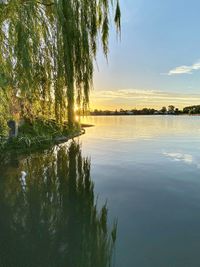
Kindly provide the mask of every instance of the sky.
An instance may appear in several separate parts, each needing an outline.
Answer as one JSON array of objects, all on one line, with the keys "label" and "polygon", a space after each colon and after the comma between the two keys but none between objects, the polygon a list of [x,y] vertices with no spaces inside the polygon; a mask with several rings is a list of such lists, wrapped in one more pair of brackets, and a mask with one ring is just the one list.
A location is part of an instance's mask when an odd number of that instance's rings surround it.
[{"label": "sky", "polygon": [[102,53],[98,53],[94,76],[94,88],[91,93],[91,108],[110,109],[118,109],[122,108],[126,109],[148,107],[160,108],[172,104],[180,108],[190,105],[200,104],[200,17],[199,13],[200,9],[200,0],[194,0],[121,0],[122,28],[121,41],[117,40],[116,33],[113,26],[110,33],[110,49],[108,63]]}]

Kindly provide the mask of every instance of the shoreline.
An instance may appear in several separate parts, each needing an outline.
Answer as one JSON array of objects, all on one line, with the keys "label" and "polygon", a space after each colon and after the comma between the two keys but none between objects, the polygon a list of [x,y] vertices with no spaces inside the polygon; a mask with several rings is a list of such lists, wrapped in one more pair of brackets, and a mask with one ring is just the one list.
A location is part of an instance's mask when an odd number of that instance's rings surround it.
[{"label": "shoreline", "polygon": [[41,136],[37,136],[31,137],[29,140],[28,136],[20,137],[21,138],[16,137],[10,138],[0,138],[0,152],[15,152],[16,154],[20,154],[33,152],[42,149],[40,150],[51,148],[52,146],[62,144],[74,139],[75,138],[85,134],[85,129],[81,127],[81,130],[68,135],[69,136],[58,136],[53,138],[46,138]]},{"label": "shoreline", "polygon": [[[99,114],[98,115],[90,114],[92,115],[87,115],[87,117],[117,117],[121,116],[126,117],[143,116],[154,116],[156,117],[161,116],[159,117],[164,116],[162,117],[169,116],[173,116],[171,117],[178,116],[200,116],[200,114],[101,114],[103,115]],[[90,125],[93,126],[95,125]],[[89,125],[88,127],[90,127]]]}]

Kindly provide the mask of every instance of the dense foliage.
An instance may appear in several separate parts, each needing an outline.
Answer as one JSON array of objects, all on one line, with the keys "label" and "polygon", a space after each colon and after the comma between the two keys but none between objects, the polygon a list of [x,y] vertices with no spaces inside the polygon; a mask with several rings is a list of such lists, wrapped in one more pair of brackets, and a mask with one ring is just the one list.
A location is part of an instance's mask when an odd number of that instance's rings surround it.
[{"label": "dense foliage", "polygon": [[190,114],[200,114],[200,105],[192,105],[194,106],[190,106],[183,108],[183,113]]},{"label": "dense foliage", "polygon": [[98,41],[100,37],[105,57],[108,53],[108,43],[111,7],[115,7],[114,20],[118,31],[120,31],[120,10],[118,0],[40,0],[0,0],[0,88],[1,92],[8,101],[8,106],[15,106],[14,110],[10,110],[10,116],[19,114],[19,116],[33,118],[37,116],[55,117],[58,122],[62,122],[67,116],[70,124],[72,124],[74,119],[74,109],[75,103],[82,108],[86,108],[89,102],[89,93],[92,82],[93,74],[93,65],[98,46]]}]

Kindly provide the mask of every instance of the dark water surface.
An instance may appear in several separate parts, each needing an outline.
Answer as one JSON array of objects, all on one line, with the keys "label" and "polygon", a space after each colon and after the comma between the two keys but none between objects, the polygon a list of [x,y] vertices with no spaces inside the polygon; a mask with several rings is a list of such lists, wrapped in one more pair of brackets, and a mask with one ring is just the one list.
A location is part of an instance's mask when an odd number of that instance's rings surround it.
[{"label": "dark water surface", "polygon": [[109,231],[107,225],[107,208],[105,204],[97,210],[96,201],[94,194],[94,185],[90,176],[90,160],[82,156],[81,149],[77,142],[69,142],[68,144],[55,147],[42,153],[35,153],[29,156],[22,158],[8,158],[1,164],[0,197],[0,266],[5,267],[52,267],[94,267],[110,266],[116,238],[116,221],[111,225]]},{"label": "dark water surface", "polygon": [[[96,125],[87,129],[85,135],[75,141],[43,152],[34,153],[25,157],[8,157],[4,156],[0,166],[0,266],[33,267],[105,267],[109,266],[124,267],[200,267],[200,117],[180,116],[124,116],[122,117],[89,117],[86,121]],[[116,232],[116,217],[117,219],[117,235]]]}]

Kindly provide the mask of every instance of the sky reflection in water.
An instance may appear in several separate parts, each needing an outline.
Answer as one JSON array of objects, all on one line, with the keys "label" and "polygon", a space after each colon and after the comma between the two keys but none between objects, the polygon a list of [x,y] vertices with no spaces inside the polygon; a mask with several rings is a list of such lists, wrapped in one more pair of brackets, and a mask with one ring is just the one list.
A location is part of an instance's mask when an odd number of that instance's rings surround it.
[{"label": "sky reflection in water", "polygon": [[[107,267],[114,258],[111,266],[122,267],[161,267],[200,267],[199,248],[200,244],[200,117],[178,116],[132,116],[130,117],[91,117],[84,120],[91,122],[95,127],[87,128],[86,134],[79,138],[82,145],[77,144],[78,140],[42,153],[38,152],[26,157],[14,157],[11,161],[4,154],[4,160],[1,164],[0,187],[0,266],[51,267]],[[115,219],[117,217],[117,235]]]},{"label": "sky reflection in water", "polygon": [[195,267],[200,266],[199,248],[200,244],[200,117],[184,116],[125,116],[121,117],[89,117],[83,120],[93,123],[95,127],[87,129],[86,134],[81,139],[83,146],[83,153],[91,155],[92,161],[91,173],[94,178],[96,192],[101,196],[102,200],[107,197],[111,218],[118,216],[118,232],[116,258],[117,267],[123,266],[130,267],[134,266],[151,267],[180,267]]}]

